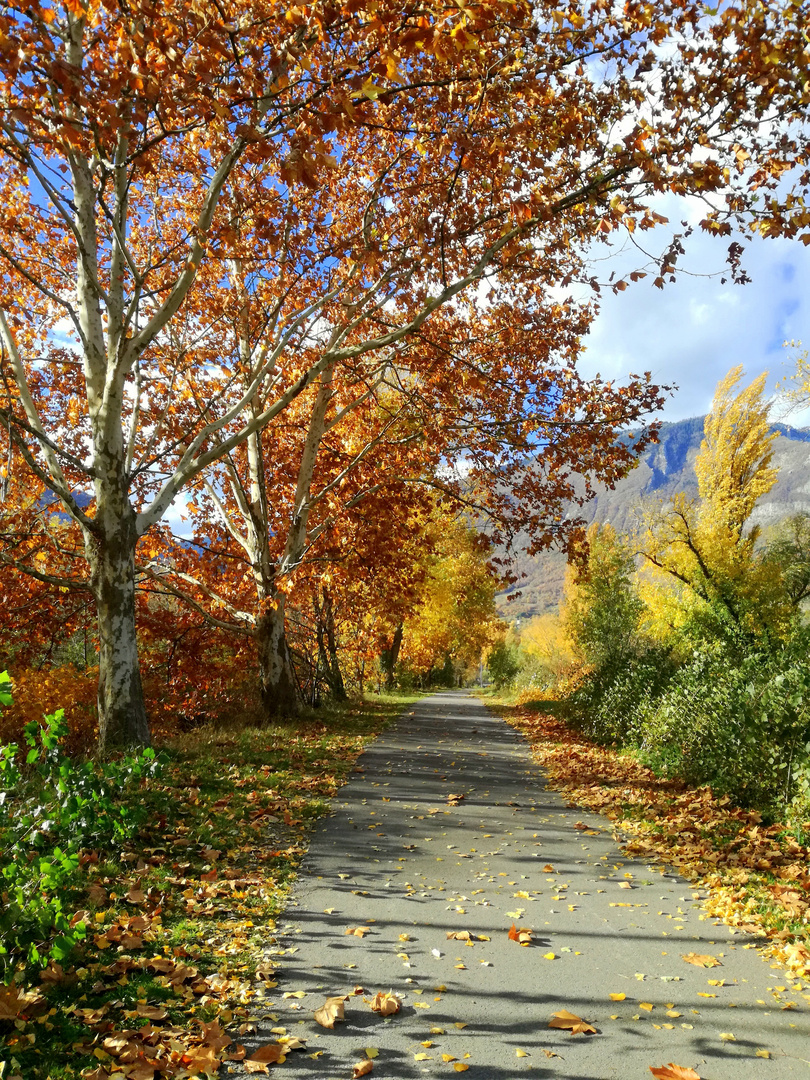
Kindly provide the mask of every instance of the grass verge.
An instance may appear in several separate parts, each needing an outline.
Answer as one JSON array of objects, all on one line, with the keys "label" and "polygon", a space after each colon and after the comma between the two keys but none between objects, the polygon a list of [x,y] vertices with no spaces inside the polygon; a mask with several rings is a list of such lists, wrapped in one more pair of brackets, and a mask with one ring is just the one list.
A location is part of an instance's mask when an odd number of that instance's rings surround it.
[{"label": "grass verge", "polygon": [[487,704],[528,738],[535,757],[547,775],[551,786],[565,795],[571,804],[601,813],[613,821],[617,836],[628,854],[665,863],[707,892],[704,905],[708,915],[722,920],[734,930],[762,938],[765,952],[800,982],[810,980],[810,852],[791,831],[779,823],[765,824],[759,812],[735,807],[727,797],[717,798],[708,787],[693,788],[678,780],[657,776],[632,753],[600,746],[567,725],[560,716],[561,702],[551,701],[517,705],[502,696],[487,695]]},{"label": "grass verge", "polygon": [[143,781],[137,796],[149,807],[148,825],[122,852],[82,851],[76,884],[65,893],[65,908],[88,925],[87,939],[64,964],[51,963],[35,977],[20,966],[9,986],[0,986],[0,1077],[33,1080],[105,1080],[114,1075],[136,1080],[214,1075],[223,1060],[241,1061],[238,1033],[250,1024],[250,1005],[259,984],[276,985],[266,951],[308,841],[308,833],[346,779],[364,746],[420,694],[375,697],[373,701],[320,710],[288,725],[205,727],[159,747],[166,761],[160,780]]}]

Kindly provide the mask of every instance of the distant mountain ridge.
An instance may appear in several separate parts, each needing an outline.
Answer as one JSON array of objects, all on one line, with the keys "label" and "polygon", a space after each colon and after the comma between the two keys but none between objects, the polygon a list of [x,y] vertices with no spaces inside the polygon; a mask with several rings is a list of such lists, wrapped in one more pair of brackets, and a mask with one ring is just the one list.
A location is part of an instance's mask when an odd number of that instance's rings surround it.
[{"label": "distant mountain ridge", "polygon": [[[612,490],[600,488],[595,499],[582,509],[572,508],[572,515],[580,515],[589,522],[610,522],[619,533],[628,533],[634,528],[641,499],[664,501],[678,491],[697,496],[697,484],[693,465],[703,439],[705,417],[697,417],[661,425],[658,443],[651,446],[642,454],[636,467]],[[785,424],[774,424],[771,429],[779,433],[774,443],[774,464],[780,469],[777,483],[756,509],[752,521],[764,526],[801,511],[810,512],[810,431]],[[566,559],[559,552],[548,552],[532,557],[520,555],[515,564],[521,579],[513,588],[499,595],[499,606],[502,616],[510,621],[555,610],[562,596]],[[510,602],[508,596],[517,592],[521,595]]]}]

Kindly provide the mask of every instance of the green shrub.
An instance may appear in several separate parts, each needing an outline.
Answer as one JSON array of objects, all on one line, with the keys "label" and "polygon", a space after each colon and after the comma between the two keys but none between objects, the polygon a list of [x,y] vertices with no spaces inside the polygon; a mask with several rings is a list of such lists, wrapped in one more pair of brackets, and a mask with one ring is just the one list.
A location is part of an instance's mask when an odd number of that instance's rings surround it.
[{"label": "green shrub", "polygon": [[[119,848],[137,832],[147,813],[134,796],[144,777],[156,774],[160,766],[152,749],[106,764],[74,760],[65,755],[63,743],[68,731],[61,710],[45,717],[42,725],[32,721],[24,727],[24,749],[13,743],[0,746],[0,849],[4,855],[0,875],[0,962],[7,970],[22,961],[33,966],[63,960],[86,934],[84,922],[71,919],[65,905],[78,880],[80,851],[95,848],[106,850]],[[0,704],[10,704],[6,672],[0,676]]]}]

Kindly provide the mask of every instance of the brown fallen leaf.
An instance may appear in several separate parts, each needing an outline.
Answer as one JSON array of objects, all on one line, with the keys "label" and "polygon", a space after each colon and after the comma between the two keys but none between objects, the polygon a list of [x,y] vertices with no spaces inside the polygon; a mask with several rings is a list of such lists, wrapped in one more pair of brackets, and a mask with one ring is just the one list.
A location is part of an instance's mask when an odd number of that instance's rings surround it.
[{"label": "brown fallen leaf", "polygon": [[452,931],[446,932],[446,937],[448,940],[452,939],[457,940],[468,941],[472,941],[472,936],[469,931],[465,930],[456,932]]},{"label": "brown fallen leaf", "polygon": [[333,1029],[335,1025],[335,1020],[344,1020],[344,1008],[345,996],[334,996],[326,999],[324,1005],[314,1012],[314,1019],[321,1026],[329,1029]]},{"label": "brown fallen leaf", "polygon": [[357,1080],[357,1078],[362,1077],[371,1073],[373,1069],[373,1062],[369,1058],[354,1065],[352,1074],[353,1080]]},{"label": "brown fallen leaf", "polygon": [[371,1010],[383,1016],[393,1015],[398,1012],[401,1006],[401,1001],[396,995],[391,992],[377,992],[370,1004]]},{"label": "brown fallen leaf", "polygon": [[551,1028],[556,1028],[565,1030],[569,1030],[571,1034],[586,1033],[597,1033],[597,1029],[590,1024],[574,1014],[566,1010],[561,1010],[553,1014],[548,1026]]},{"label": "brown fallen leaf", "polygon": [[669,1065],[660,1067],[654,1067],[650,1066],[651,1073],[659,1080],[701,1080],[700,1076],[692,1069],[687,1067],[683,1067],[670,1063]]},{"label": "brown fallen leaf", "polygon": [[697,954],[692,952],[682,955],[682,959],[686,962],[696,966],[707,968],[722,966],[721,962],[716,958],[710,955],[704,954]]},{"label": "brown fallen leaf", "polygon": [[455,793],[451,794],[448,794],[447,799],[448,805],[454,806],[459,804],[465,797],[464,793]]},{"label": "brown fallen leaf", "polygon": [[343,936],[356,936],[362,939],[371,929],[367,927],[357,926],[359,927],[351,927],[346,929]]},{"label": "brown fallen leaf", "polygon": [[143,1004],[138,1004],[136,1008],[137,1015],[152,1020],[164,1020],[168,1015],[168,1011],[164,1008],[151,1006]]},{"label": "brown fallen leaf", "polygon": [[530,945],[532,940],[532,930],[528,928],[519,928],[513,923],[508,933],[509,939],[515,941],[524,946]]},{"label": "brown fallen leaf", "polygon": [[286,1048],[277,1043],[270,1043],[260,1047],[252,1054],[248,1061],[252,1062],[271,1063],[284,1063],[286,1054]]}]

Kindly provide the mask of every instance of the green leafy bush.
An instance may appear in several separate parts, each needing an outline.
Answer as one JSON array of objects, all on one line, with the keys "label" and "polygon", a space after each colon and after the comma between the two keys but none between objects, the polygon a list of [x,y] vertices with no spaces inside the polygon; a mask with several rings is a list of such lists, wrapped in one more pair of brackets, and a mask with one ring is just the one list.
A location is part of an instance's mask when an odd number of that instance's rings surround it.
[{"label": "green leafy bush", "polygon": [[[66,903],[77,884],[81,851],[95,848],[108,851],[119,848],[138,831],[146,812],[134,797],[144,777],[155,775],[161,766],[151,748],[109,763],[73,760],[66,755],[63,746],[67,731],[62,710],[45,717],[42,725],[32,721],[24,727],[24,748],[14,743],[0,746],[0,963],[7,969],[21,962],[34,965],[63,960],[86,934],[84,922],[70,917]],[[0,673],[0,704],[10,705],[8,673]]]}]

